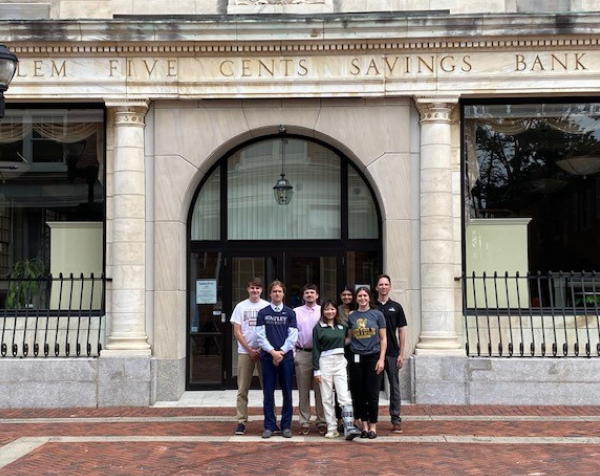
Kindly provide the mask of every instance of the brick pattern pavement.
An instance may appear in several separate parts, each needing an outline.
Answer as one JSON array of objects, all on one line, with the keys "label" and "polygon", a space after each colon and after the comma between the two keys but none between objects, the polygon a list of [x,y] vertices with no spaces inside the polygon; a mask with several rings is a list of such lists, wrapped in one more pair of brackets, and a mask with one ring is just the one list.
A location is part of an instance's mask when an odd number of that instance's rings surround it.
[{"label": "brick pattern pavement", "polygon": [[[0,410],[0,476],[207,476],[236,475],[263,476],[378,475],[493,476],[600,475],[600,407],[417,406],[407,405],[403,407],[403,435],[391,435],[386,417],[387,409],[382,407],[378,427],[380,437],[375,440],[329,441],[315,435],[303,438],[261,440],[262,422],[259,409],[252,409],[246,437],[233,437],[236,410],[225,408],[135,408],[32,410]],[[41,444],[12,462],[2,465],[2,457],[16,444],[30,437]]]}]

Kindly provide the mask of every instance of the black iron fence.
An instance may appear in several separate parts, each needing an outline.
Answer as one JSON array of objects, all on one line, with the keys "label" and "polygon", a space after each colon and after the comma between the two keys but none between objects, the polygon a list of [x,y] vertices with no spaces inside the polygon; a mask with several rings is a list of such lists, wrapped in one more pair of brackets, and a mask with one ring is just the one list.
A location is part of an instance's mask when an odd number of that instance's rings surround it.
[{"label": "black iron fence", "polygon": [[462,276],[462,282],[466,351],[469,356],[540,357],[600,357],[600,275],[596,272],[572,272],[529,273],[525,275],[476,274]]},{"label": "black iron fence", "polygon": [[104,275],[96,276],[73,275],[65,276],[61,274],[56,278],[51,275],[16,279],[9,277],[0,280],[0,356],[5,357],[35,357],[40,356],[71,357],[86,356],[97,357],[101,351],[105,333],[105,298],[106,280]]}]

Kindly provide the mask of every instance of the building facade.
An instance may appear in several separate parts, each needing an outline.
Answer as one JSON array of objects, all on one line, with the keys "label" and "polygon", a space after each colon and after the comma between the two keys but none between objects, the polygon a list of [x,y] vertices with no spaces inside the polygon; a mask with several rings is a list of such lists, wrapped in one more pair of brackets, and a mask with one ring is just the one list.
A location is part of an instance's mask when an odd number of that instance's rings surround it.
[{"label": "building facade", "polygon": [[[236,356],[229,316],[252,276],[285,280],[291,305],[298,288],[309,281],[318,283],[322,297],[335,297],[343,285],[370,284],[381,271],[392,276],[393,298],[403,304],[409,321],[402,398],[418,403],[595,404],[600,351],[595,269],[599,269],[600,184],[594,162],[600,138],[598,84],[600,73],[600,1],[553,1],[542,7],[532,1],[440,2],[288,1],[58,1],[0,3],[0,40],[19,56],[18,71],[6,94],[7,114],[0,122],[0,159],[8,162],[2,172],[3,279],[18,262],[40,261],[43,273],[103,276],[71,285],[66,295],[55,281],[45,287],[48,297],[13,306],[4,305],[1,369],[1,407],[150,405],[158,400],[178,400],[184,391],[235,387]],[[273,191],[278,179],[287,179],[292,188],[288,204]],[[484,280],[483,273],[511,274],[504,282]],[[89,353],[78,352],[82,334]],[[10,295],[12,282],[5,279],[3,293]],[[575,276],[560,270],[584,270]]]}]

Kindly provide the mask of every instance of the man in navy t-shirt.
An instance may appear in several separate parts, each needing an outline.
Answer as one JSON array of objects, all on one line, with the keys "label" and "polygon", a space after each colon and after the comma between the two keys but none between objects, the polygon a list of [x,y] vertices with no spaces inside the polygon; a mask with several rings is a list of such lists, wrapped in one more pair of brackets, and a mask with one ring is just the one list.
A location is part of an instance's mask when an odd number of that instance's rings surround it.
[{"label": "man in navy t-shirt", "polygon": [[274,397],[275,387],[278,379],[282,392],[283,402],[281,418],[282,437],[292,438],[291,430],[293,411],[292,390],[294,371],[294,356],[293,352],[298,336],[298,332],[295,312],[289,307],[283,304],[285,289],[284,284],[276,280],[271,283],[268,289],[271,302],[268,306],[260,310],[257,315],[256,332],[258,339],[258,343],[262,350],[260,355],[263,381],[263,397],[264,431],[261,438],[270,438],[277,429],[275,417],[275,404]]}]

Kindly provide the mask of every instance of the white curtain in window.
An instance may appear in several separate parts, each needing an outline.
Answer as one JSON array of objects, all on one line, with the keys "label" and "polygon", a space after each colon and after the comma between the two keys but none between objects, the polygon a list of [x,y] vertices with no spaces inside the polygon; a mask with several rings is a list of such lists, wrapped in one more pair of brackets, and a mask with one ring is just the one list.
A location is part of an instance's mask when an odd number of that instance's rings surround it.
[{"label": "white curtain in window", "polygon": [[355,170],[349,167],[348,176],[348,231],[349,239],[374,239],[378,238],[378,222],[375,204],[373,201],[372,196],[365,182]]},{"label": "white curtain in window", "polygon": [[[341,238],[340,156],[317,144],[297,139],[281,139],[277,138],[251,145],[228,159],[228,238],[236,240],[250,240],[337,239]],[[273,187],[283,171],[293,187],[293,199],[289,205],[278,205],[275,200]]]},{"label": "white curtain in window", "polygon": [[218,167],[216,170],[209,178],[203,186],[198,196],[192,213],[191,236],[192,240],[220,240],[220,175]]}]

